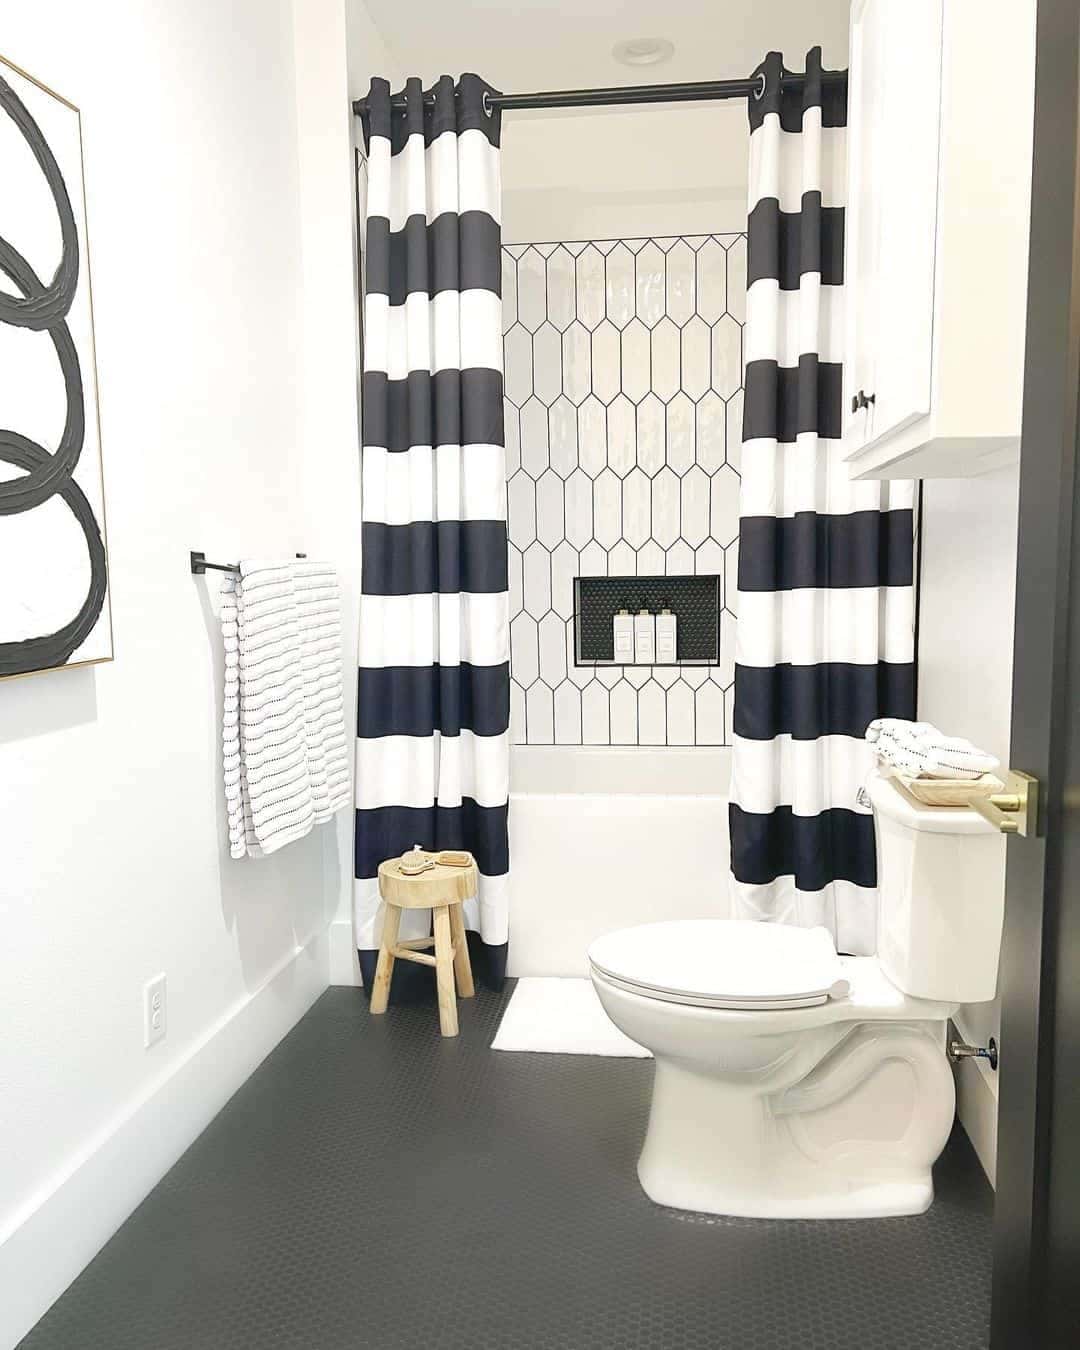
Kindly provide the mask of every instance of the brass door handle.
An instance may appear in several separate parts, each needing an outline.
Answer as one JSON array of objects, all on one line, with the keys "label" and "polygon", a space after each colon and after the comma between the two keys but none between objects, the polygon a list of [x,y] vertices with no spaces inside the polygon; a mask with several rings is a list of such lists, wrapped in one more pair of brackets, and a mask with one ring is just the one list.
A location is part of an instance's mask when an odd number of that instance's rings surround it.
[{"label": "brass door handle", "polygon": [[1022,771],[1009,770],[1006,775],[1006,782],[1003,790],[983,798],[973,798],[970,803],[973,809],[1002,833],[1028,837],[1037,834],[1038,780]]}]

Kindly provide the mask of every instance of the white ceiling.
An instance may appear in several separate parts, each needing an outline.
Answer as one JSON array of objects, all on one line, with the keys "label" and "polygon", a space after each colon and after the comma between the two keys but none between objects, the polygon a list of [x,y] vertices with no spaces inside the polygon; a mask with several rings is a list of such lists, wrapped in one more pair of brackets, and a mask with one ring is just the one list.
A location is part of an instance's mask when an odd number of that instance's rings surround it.
[{"label": "white ceiling", "polygon": [[[409,73],[429,84],[439,75],[473,71],[506,92],[746,77],[769,50],[781,49],[790,68],[801,69],[807,48],[820,43],[827,67],[847,66],[848,0],[558,0],[514,0],[458,3],[453,0],[349,0],[350,79],[353,96],[365,94],[371,74],[385,74],[394,84]],[[745,228],[748,130],[745,99],[720,102],[513,113],[503,123],[503,238],[516,241],[724,232]],[[638,37],[663,37],[675,44],[674,57],[658,66],[630,68],[616,62],[610,51],[617,41]]]},{"label": "white ceiling", "polygon": [[[769,49],[783,50],[789,66],[800,69],[805,49],[820,43],[827,66],[846,66],[849,0],[581,0],[508,0],[504,3],[456,3],[452,0],[350,0],[365,6],[400,69],[421,76],[426,84],[440,74],[474,71],[503,91],[516,92],[564,88],[742,77],[749,73]],[[676,46],[671,60],[656,67],[630,68],[616,62],[610,52],[617,40],[641,37],[664,37]]]}]

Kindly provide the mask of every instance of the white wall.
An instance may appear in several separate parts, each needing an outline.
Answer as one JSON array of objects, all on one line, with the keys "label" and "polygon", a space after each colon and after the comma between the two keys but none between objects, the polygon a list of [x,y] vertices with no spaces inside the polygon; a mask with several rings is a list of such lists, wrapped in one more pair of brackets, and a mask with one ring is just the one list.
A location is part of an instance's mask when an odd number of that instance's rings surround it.
[{"label": "white wall", "polygon": [[[365,98],[372,76],[383,76],[396,90],[403,83],[401,69],[361,0],[295,0],[298,17],[310,3],[336,13],[343,16],[344,87],[340,88],[338,61],[333,61],[332,82],[325,81],[325,72],[313,72],[311,86],[300,94],[325,110],[321,121],[334,120],[333,133],[325,139],[322,161],[310,182],[302,178],[305,243],[305,288],[315,285],[323,298],[311,297],[316,332],[307,348],[313,357],[309,398],[313,419],[322,420],[331,404],[337,411],[339,441],[345,441],[347,424],[359,428],[359,387],[358,252],[356,248],[356,153],[364,147],[359,117],[352,116],[350,101]],[[347,641],[351,658],[346,692],[355,733],[356,677],[355,658],[360,586],[360,505],[359,450],[347,475],[340,474],[328,499],[321,501],[320,527],[333,542],[348,601]],[[352,819],[341,818],[337,849],[335,917],[329,930],[329,976],[332,984],[360,984],[360,974],[352,925]],[[338,176],[343,157],[347,160],[348,202],[338,190]],[[320,328],[327,308],[338,316],[334,336]],[[316,353],[323,349],[334,368],[332,376]],[[343,120],[347,147],[341,148],[339,120]],[[343,259],[343,238],[348,233],[348,259]],[[302,43],[297,39],[297,59],[302,62]],[[301,135],[304,130],[304,112],[301,107]],[[345,394],[346,374],[352,387]]]},{"label": "white wall", "polygon": [[[924,486],[922,585],[919,661],[919,715],[951,734],[964,735],[1009,764],[1015,579],[1017,555],[1018,471],[1014,468],[972,479],[927,481]],[[991,1180],[996,1166],[997,1078],[982,1061],[969,1061],[958,1070],[958,1111]],[[998,1001],[963,1007],[955,1020],[963,1036],[984,1046],[990,1036],[1000,1037]]]},{"label": "white wall", "polygon": [[[188,549],[203,548],[211,558],[323,548],[322,512],[341,490],[355,446],[355,383],[343,304],[327,324],[325,349],[305,363],[305,340],[321,326],[319,312],[302,301],[302,274],[321,245],[297,213],[301,186],[291,8],[287,0],[39,1],[5,11],[2,54],[82,106],[117,661],[111,665],[36,676],[0,685],[0,1101],[0,1345],[7,1346],[35,1319],[327,982],[325,932],[344,864],[329,829],[259,863],[228,858],[220,785],[220,642],[211,598],[217,580],[189,575]],[[310,405],[315,368],[336,342],[352,399],[353,443],[341,394],[319,433]],[[150,1052],[142,1046],[142,984],[163,969],[169,978],[168,1037]],[[325,195],[348,196],[345,166]]]},{"label": "white wall", "polygon": [[[294,0],[294,20],[300,156],[299,179],[304,331],[301,408],[305,444],[317,449],[306,484],[316,547],[336,561],[343,588],[347,724],[351,734],[355,729],[357,624],[360,587],[359,323],[358,309],[356,180],[354,150],[360,128],[350,109],[351,99],[366,91],[365,66],[381,72],[390,60],[362,5],[338,0]],[[359,978],[350,916],[353,879],[353,816],[342,811],[333,840],[327,843],[328,880],[335,920],[330,931],[330,973],[334,983],[355,983]]]},{"label": "white wall", "polygon": [[[402,87],[404,82],[403,68],[374,22],[368,8],[362,0],[345,0],[346,18],[346,55],[350,98],[355,99],[367,96],[371,77],[378,76],[388,79],[394,89]],[[358,144],[362,141],[359,120],[354,119],[355,138]]]},{"label": "white wall", "polygon": [[680,104],[591,110],[584,113],[533,112],[507,114],[503,120],[503,238],[506,243],[735,232],[745,230],[749,134],[745,102],[736,100],[710,104]]}]

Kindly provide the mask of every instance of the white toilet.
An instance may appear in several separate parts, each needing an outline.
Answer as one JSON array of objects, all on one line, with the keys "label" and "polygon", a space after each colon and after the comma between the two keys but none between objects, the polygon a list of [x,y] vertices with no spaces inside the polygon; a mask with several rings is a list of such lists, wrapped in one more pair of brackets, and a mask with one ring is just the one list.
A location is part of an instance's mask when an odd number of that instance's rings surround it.
[{"label": "white toilet", "polygon": [[874,773],[868,787],[875,815],[879,885],[878,954],[871,957],[839,957],[826,930],[720,919],[643,925],[605,935],[588,949],[592,980],[607,1014],[627,1036],[654,1052],[656,1067],[648,1131],[637,1169],[643,1189],[658,1204],[724,1215],[795,1218],[859,1218],[921,1213],[933,1200],[931,1169],[951,1131],[955,1102],[953,1078],[944,1050],[946,1021],[961,1003],[986,1001],[994,997],[1003,913],[1004,838],[972,810],[922,807],[893,782]]}]

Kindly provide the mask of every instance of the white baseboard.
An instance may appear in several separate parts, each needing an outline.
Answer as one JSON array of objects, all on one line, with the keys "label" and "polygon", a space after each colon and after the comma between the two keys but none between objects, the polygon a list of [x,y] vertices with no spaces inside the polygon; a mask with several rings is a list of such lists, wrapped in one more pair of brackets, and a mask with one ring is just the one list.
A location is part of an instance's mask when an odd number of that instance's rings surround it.
[{"label": "white baseboard", "polygon": [[239,1001],[177,1062],[102,1128],[39,1193],[30,1199],[0,1233],[0,1347],[14,1347],[74,1279],[261,1062],[324,991],[328,982],[328,941],[322,931],[283,958],[259,988]]},{"label": "white baseboard", "polygon": [[328,930],[329,948],[329,981],[331,985],[361,986],[361,982],[352,922],[348,919],[338,919],[331,923]]},{"label": "white baseboard", "polygon": [[990,1076],[992,1072],[982,1061],[970,1059],[958,1064],[955,1071],[957,1098],[957,1115],[969,1138],[991,1185],[995,1185],[997,1140],[998,1102],[996,1091]]}]

